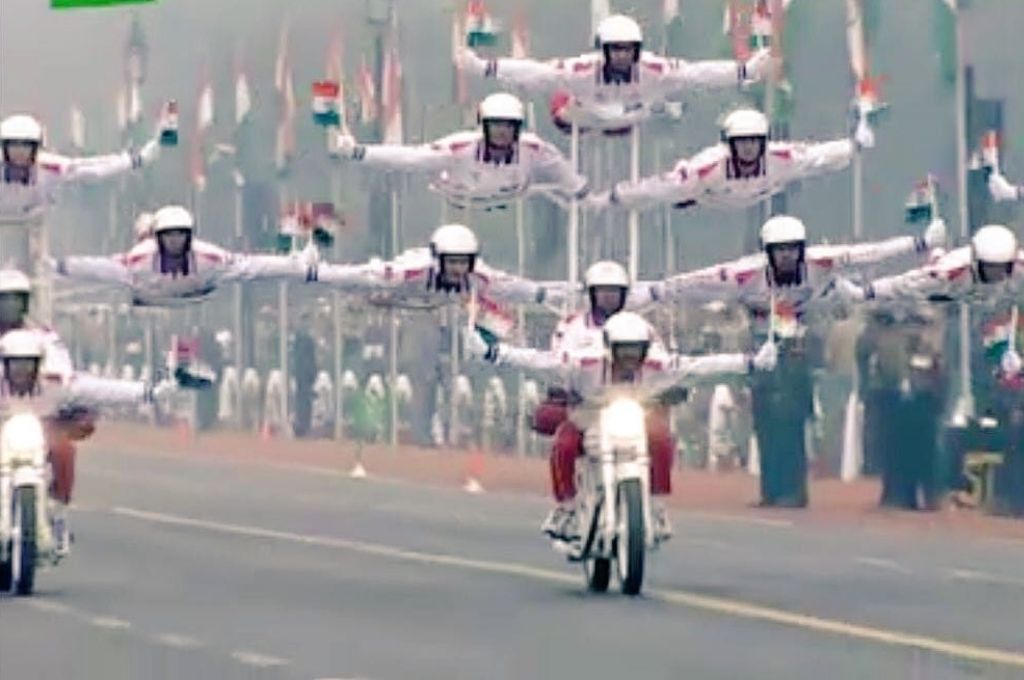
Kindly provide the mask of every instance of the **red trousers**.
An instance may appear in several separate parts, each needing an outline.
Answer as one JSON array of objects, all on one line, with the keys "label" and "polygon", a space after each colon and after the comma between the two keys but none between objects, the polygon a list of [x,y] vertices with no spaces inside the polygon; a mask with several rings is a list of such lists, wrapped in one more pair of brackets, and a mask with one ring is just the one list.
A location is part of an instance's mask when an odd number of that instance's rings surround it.
[{"label": "red trousers", "polygon": [[[572,500],[576,495],[575,480],[575,459],[583,454],[583,433],[566,417],[555,431],[550,460],[552,487],[556,502],[566,502]],[[646,424],[647,428],[648,447],[651,464],[650,486],[652,495],[667,495],[671,493],[671,472],[675,448],[675,442],[671,433],[667,413],[659,410],[648,411]],[[545,413],[549,419],[554,414]],[[537,413],[535,419],[542,415]],[[542,406],[538,410],[546,408]]]},{"label": "red trousers", "polygon": [[53,477],[50,492],[51,497],[64,504],[70,503],[75,479],[76,442],[91,436],[95,430],[95,418],[87,414],[70,421],[49,421],[47,429],[47,436],[49,444],[49,456]]},{"label": "red trousers", "polygon": [[50,451],[50,459],[53,476],[51,488],[51,497],[65,504],[69,504],[71,500],[75,474],[75,462],[76,446],[74,442],[67,438],[55,438],[51,440]]}]

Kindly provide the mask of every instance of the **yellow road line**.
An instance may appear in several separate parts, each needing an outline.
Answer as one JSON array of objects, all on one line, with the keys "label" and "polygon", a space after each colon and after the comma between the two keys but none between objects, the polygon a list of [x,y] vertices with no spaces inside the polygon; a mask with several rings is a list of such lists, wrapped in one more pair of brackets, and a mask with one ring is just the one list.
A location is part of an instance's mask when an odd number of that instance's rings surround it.
[{"label": "yellow road line", "polygon": [[[680,590],[658,590],[648,594],[653,599],[694,609],[741,618],[771,622],[797,628],[892,646],[925,650],[964,660],[1024,668],[1024,653],[1003,650],[813,616],[721,597],[706,596]],[[407,561],[569,584],[580,583],[580,577],[522,564],[486,561],[446,554],[420,552],[379,544],[218,522],[116,506],[112,511],[117,515],[153,523],[199,529],[220,533],[277,540],[316,546],[333,548]]]}]

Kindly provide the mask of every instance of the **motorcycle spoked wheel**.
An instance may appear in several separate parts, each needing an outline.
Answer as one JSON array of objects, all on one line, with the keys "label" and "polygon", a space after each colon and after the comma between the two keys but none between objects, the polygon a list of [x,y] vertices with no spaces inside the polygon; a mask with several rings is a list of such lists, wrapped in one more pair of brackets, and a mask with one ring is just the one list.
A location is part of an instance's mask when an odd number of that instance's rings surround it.
[{"label": "motorcycle spoked wheel", "polygon": [[36,488],[19,488],[14,491],[11,556],[11,584],[16,594],[23,596],[31,595],[34,589],[35,570],[37,553],[36,510]]},{"label": "motorcycle spoked wheel", "polygon": [[[608,590],[612,571],[611,558],[596,557],[583,559],[583,567],[586,584],[589,591],[595,593],[604,593]],[[587,533],[588,543],[584,550],[585,555],[591,548],[596,535],[596,527],[600,514],[600,502],[592,515],[590,526]]]},{"label": "motorcycle spoked wheel", "polygon": [[642,491],[639,480],[628,480],[620,484],[618,496],[618,515],[619,523],[616,540],[616,558],[617,572],[622,593],[631,596],[639,595],[643,584],[646,551],[642,497]]}]

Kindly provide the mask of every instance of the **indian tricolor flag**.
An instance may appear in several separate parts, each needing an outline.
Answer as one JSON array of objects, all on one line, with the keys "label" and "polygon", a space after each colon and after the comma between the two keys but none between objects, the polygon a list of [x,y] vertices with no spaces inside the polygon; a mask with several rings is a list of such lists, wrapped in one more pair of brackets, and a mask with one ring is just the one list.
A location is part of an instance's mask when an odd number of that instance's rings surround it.
[{"label": "indian tricolor flag", "polygon": [[926,223],[938,217],[938,184],[935,176],[929,175],[925,179],[916,184],[914,189],[908,197],[905,204],[905,221],[909,223]]},{"label": "indian tricolor flag", "polygon": [[340,83],[332,80],[322,80],[313,82],[312,89],[312,112],[315,123],[322,126],[338,126],[341,121],[338,98],[340,90]]},{"label": "indian tricolor flag", "polygon": [[[986,359],[998,367],[1005,352],[1012,348],[1018,352],[1022,350],[1024,343],[1024,320],[1019,313],[1019,308],[993,317],[983,327],[983,346]],[[1020,376],[1000,376],[1000,383],[1005,388],[1019,390],[1024,389],[1024,379]],[[1013,329],[1014,320],[1016,320],[1016,335],[1011,346],[1011,336]]]},{"label": "indian tricolor flag", "polygon": [[315,123],[324,126],[340,126],[345,127],[344,102],[343,44],[340,33],[336,33],[329,45],[326,62],[326,78],[313,83],[312,92],[312,111]]},{"label": "indian tricolor flag", "polygon": [[1019,314],[1014,315],[1010,311],[991,318],[983,327],[983,345],[986,356],[997,363],[1005,351],[1009,349],[1013,316],[1017,316],[1017,333],[1015,348],[1020,352],[1024,347],[1024,318]]},{"label": "indian tricolor flag", "polygon": [[51,9],[97,8],[118,5],[155,3],[157,0],[51,0]]},{"label": "indian tricolor flag", "polygon": [[500,28],[498,24],[488,12],[485,3],[481,0],[470,0],[467,5],[466,16],[466,38],[468,46],[472,47],[485,46],[492,46],[496,44]]}]

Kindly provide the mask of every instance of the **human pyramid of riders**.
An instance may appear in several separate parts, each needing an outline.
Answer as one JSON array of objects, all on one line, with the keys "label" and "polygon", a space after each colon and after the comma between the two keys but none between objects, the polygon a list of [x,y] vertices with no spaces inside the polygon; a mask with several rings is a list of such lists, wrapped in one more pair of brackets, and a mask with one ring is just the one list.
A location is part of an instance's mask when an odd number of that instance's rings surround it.
[{"label": "human pyramid of riders", "polygon": [[[46,263],[57,278],[107,283],[126,289],[135,305],[166,306],[198,302],[229,280],[290,279],[393,305],[426,308],[465,303],[472,323],[464,332],[464,353],[474,359],[538,374],[555,387],[532,419],[536,430],[553,435],[551,474],[556,506],[542,527],[554,540],[571,543],[581,536],[574,505],[576,460],[583,454],[594,403],[610,390],[633,387],[651,398],[645,421],[652,495],[668,495],[675,448],[667,412],[689,382],[729,375],[750,375],[761,460],[762,504],[802,508],[807,502],[803,419],[792,417],[793,403],[805,398],[807,329],[826,321],[837,308],[859,303],[1019,297],[1024,255],[1013,232],[1003,225],[985,226],[963,246],[945,251],[946,228],[936,214],[923,233],[852,245],[810,245],[806,225],[794,215],[774,215],[760,227],[760,252],[658,281],[637,281],[616,261],[591,263],[581,282],[537,282],[492,268],[482,259],[479,238],[465,225],[448,223],[437,228],[426,246],[409,249],[389,261],[342,264],[323,262],[314,244],[288,256],[233,253],[195,237],[196,222],[187,208],[171,205],[137,218],[135,246],[109,257],[67,256]],[[624,212],[664,204],[695,209],[737,210],[755,206],[793,182],[841,170],[875,141],[868,115],[862,107],[849,137],[819,143],[772,140],[768,118],[757,109],[739,108],[722,117],[720,140],[658,175],[594,191],[555,145],[527,130],[523,103],[514,95],[498,91],[479,102],[477,127],[418,146],[362,144],[341,128],[331,129],[327,150],[336,158],[375,168],[423,173],[450,204],[468,209],[494,207],[535,192],[586,210]],[[685,61],[645,52],[640,26],[628,16],[612,15],[599,24],[594,52],[548,61],[514,58],[484,59],[465,46],[455,56],[463,71],[533,94],[568,93],[563,118],[587,133],[619,133],[646,120],[670,96],[704,90],[727,91],[767,77],[775,64],[767,49],[742,62],[727,60]],[[75,371],[57,334],[29,318],[33,285],[20,270],[0,271],[0,356],[3,364],[2,411],[28,408],[44,413],[54,473],[53,552],[60,557],[70,549],[65,510],[72,491],[74,442],[92,432],[96,405],[150,400],[164,393],[203,382],[183,370],[152,384],[99,379]],[[91,158],[68,158],[44,151],[42,126],[30,116],[13,115],[0,123],[3,158],[0,222],[28,220],[56,200],[58,187],[71,182],[108,178],[148,166],[157,159],[171,121],[163,119],[155,137],[138,151]],[[698,304],[723,299],[748,311],[755,340],[752,353],[689,356],[669,351],[640,312],[657,306]],[[519,304],[567,308],[547,348],[518,347],[503,339],[480,316]],[[843,276],[907,254],[921,258],[917,269],[859,284]],[[989,186],[996,200],[1022,200],[1024,190],[995,172]],[[652,514],[656,543],[672,535],[665,509],[655,504]],[[1001,371],[1020,376],[1022,360],[1012,347],[1002,356]]]}]

